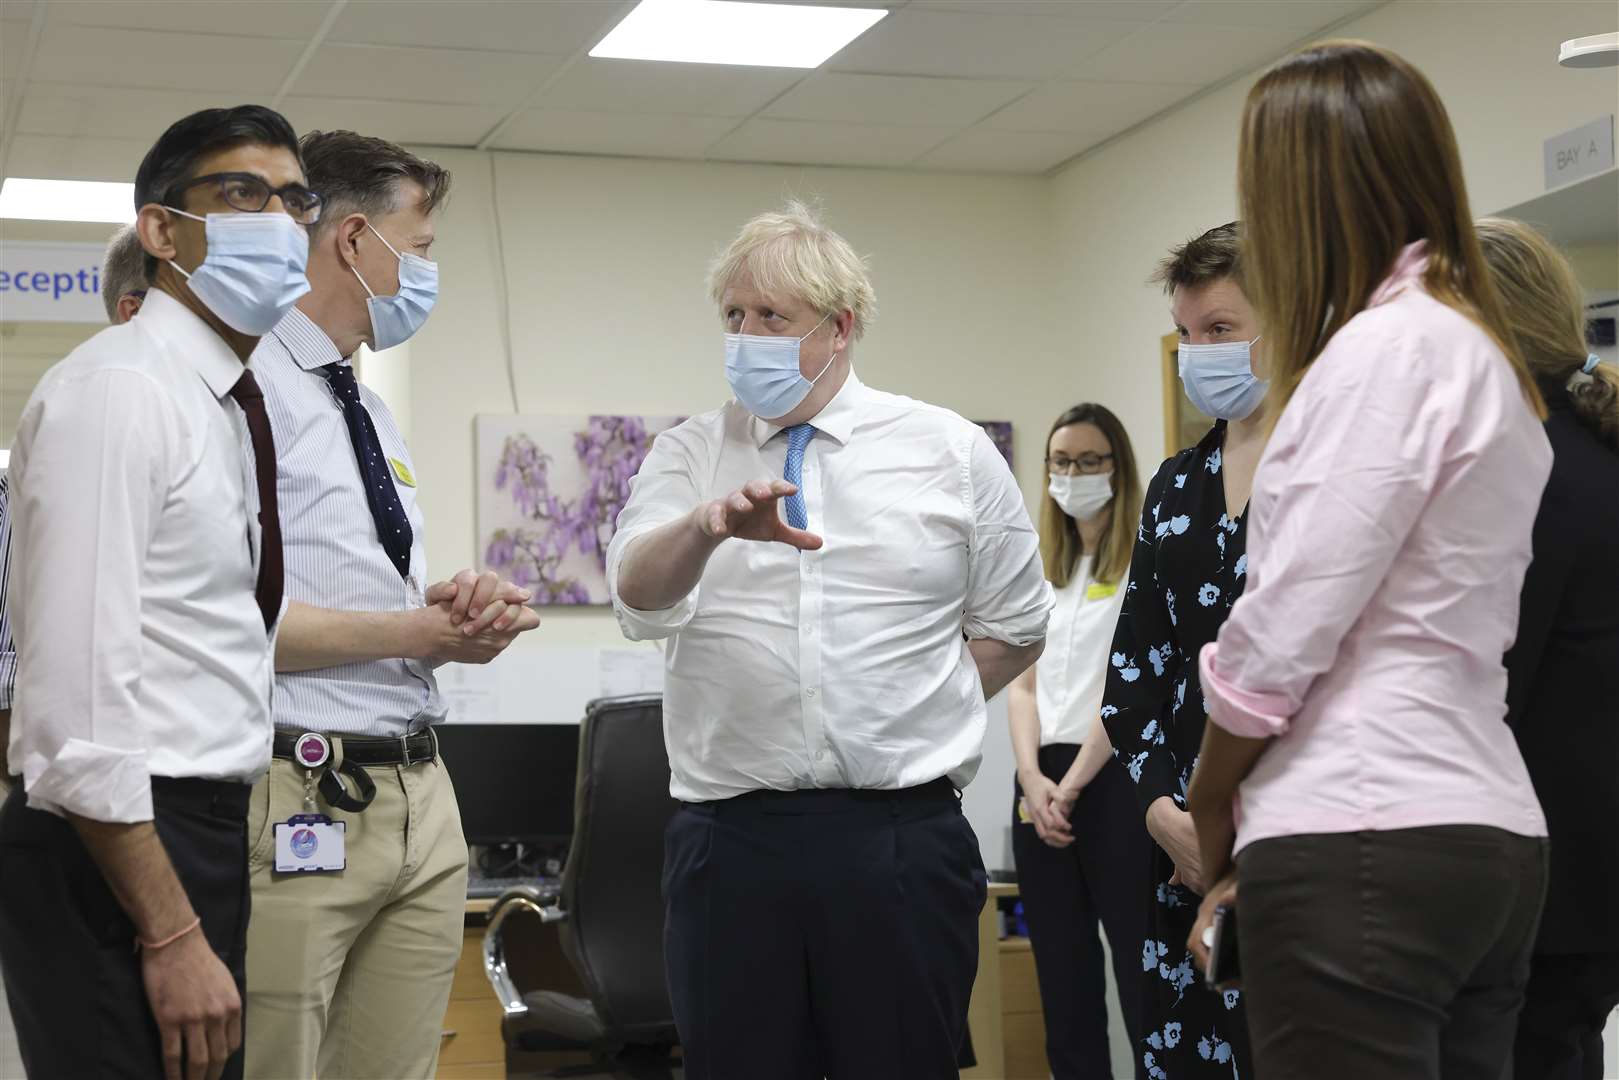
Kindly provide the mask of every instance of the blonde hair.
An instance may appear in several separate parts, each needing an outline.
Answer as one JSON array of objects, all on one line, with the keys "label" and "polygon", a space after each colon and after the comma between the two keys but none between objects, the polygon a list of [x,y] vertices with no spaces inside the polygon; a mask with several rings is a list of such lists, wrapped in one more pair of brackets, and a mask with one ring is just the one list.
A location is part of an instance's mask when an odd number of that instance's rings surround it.
[{"label": "blonde hair", "polygon": [[1266,331],[1272,379],[1270,416],[1279,416],[1306,371],[1334,335],[1367,305],[1407,244],[1424,240],[1427,263],[1423,284],[1430,295],[1477,323],[1503,350],[1532,409],[1544,418],[1544,403],[1512,339],[1475,234],[1454,133],[1438,94],[1423,74],[1395,53],[1363,42],[1333,41],[1305,48],[1285,58],[1258,80],[1246,99],[1239,146],[1239,187],[1244,223],[1248,294]]},{"label": "blonde hair", "polygon": [[810,304],[820,315],[832,315],[848,309],[853,315],[852,337],[859,339],[876,318],[876,301],[866,260],[856,253],[843,237],[826,227],[814,208],[794,199],[778,210],[759,214],[744,225],[725,251],[710,267],[708,284],[712,301],[720,305],[725,289],[745,270],[762,293],[782,297],[794,297]]},{"label": "blonde hair", "polygon": [[1552,386],[1568,387],[1575,416],[1605,444],[1619,451],[1619,371],[1612,365],[1599,365],[1589,378],[1578,377],[1587,359],[1583,292],[1567,259],[1540,233],[1528,225],[1507,219],[1485,218],[1476,223],[1477,234],[1503,304],[1508,330],[1531,373]]},{"label": "blonde hair", "polygon": [[[1045,445],[1048,454],[1051,437],[1063,427],[1084,423],[1097,427],[1108,440],[1113,457],[1111,517],[1100,541],[1092,567],[1092,576],[1095,581],[1112,584],[1121,582],[1128,573],[1141,512],[1143,496],[1133,449],[1125,428],[1114,413],[1099,404],[1083,403],[1064,412],[1053,424]],[[1057,588],[1069,586],[1084,548],[1076,522],[1055,502],[1048,490],[1043,495],[1040,516],[1040,545],[1046,578]]]}]

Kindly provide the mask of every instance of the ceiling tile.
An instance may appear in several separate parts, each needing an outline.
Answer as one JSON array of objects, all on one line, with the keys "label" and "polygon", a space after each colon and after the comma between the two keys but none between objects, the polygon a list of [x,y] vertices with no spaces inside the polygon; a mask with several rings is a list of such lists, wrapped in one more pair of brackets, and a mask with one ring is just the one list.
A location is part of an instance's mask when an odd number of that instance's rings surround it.
[{"label": "ceiling tile", "polygon": [[569,111],[534,110],[527,111],[511,122],[498,141],[499,148],[510,149],[614,155],[701,158],[707,146],[730,130],[737,122],[732,118]]},{"label": "ceiling tile", "polygon": [[1252,68],[1277,56],[1300,37],[1298,29],[1287,27],[1234,27],[1160,23],[1080,63],[1071,74],[1075,78],[1104,81],[1130,81],[1153,75],[1180,83],[1205,85]]},{"label": "ceiling tile", "polygon": [[1080,81],[1046,83],[985,121],[983,126],[997,130],[1112,134],[1140,122],[1198,91],[1199,85],[1161,84]]},{"label": "ceiling tile", "polygon": [[660,113],[739,117],[749,116],[806,75],[800,70],[669,63],[587,58],[577,63],[548,88],[536,105],[549,110]]},{"label": "ceiling tile", "polygon": [[907,10],[933,10],[1004,16],[1046,16],[1080,18],[1096,20],[1153,21],[1178,8],[1184,0],[913,0]]},{"label": "ceiling tile", "polygon": [[1031,90],[1034,84],[1022,82],[855,74],[822,71],[799,84],[767,108],[762,115],[783,118],[861,123],[958,127],[969,125]]},{"label": "ceiling tile", "polygon": [[39,135],[134,139],[151,145],[170,124],[196,111],[222,104],[219,94],[149,88],[86,86],[78,83],[30,82],[18,119],[18,132]]},{"label": "ceiling tile", "polygon": [[453,2],[400,2],[396,0],[353,0],[343,9],[327,39],[344,43],[408,45],[445,48],[463,48],[567,55],[592,45],[635,6],[630,0],[457,0]]},{"label": "ceiling tile", "polygon": [[975,128],[959,135],[915,161],[917,166],[931,169],[1020,173],[1043,173],[1085,149],[1088,144],[1086,139],[1075,135],[1003,131]]},{"label": "ceiling tile", "polygon": [[449,146],[473,146],[505,115],[504,106],[404,103],[391,101],[289,96],[283,103],[283,112],[300,134],[318,130],[348,130],[398,143]]},{"label": "ceiling tile", "polygon": [[13,140],[6,168],[9,175],[58,179],[72,179],[132,182],[142,159],[150,147],[150,142],[130,139],[111,139],[32,135],[19,132]]},{"label": "ceiling tile", "polygon": [[293,93],[303,97],[326,96],[362,99],[470,104],[515,105],[562,64],[561,57],[456,49],[353,45],[328,43],[319,48],[293,86]]},{"label": "ceiling tile", "polygon": [[936,11],[914,11],[907,9],[888,17],[832,58],[830,69],[870,73],[1030,79],[1066,75],[1080,62],[1148,24],[1071,18],[1003,17]]},{"label": "ceiling tile", "polygon": [[48,73],[52,80],[90,85],[171,88],[217,92],[217,105],[233,105],[274,94],[305,47],[301,41],[137,30],[121,30],[53,23],[46,25],[34,71],[37,75]]},{"label": "ceiling tile", "polygon": [[306,40],[314,34],[332,5],[330,0],[278,0],[273,4],[201,3],[196,0],[142,0],[137,4],[127,0],[77,0],[50,4],[50,22],[121,29],[201,33],[242,37],[274,37]]},{"label": "ceiling tile", "polygon": [[904,165],[952,134],[949,128],[870,126],[807,121],[754,118],[708,149],[710,159],[780,163],[888,167]]},{"label": "ceiling tile", "polygon": [[1290,0],[1286,3],[1278,3],[1273,0],[1187,0],[1166,18],[1166,22],[1232,26],[1287,27],[1300,31],[1296,37],[1354,15],[1380,6],[1379,0]]}]

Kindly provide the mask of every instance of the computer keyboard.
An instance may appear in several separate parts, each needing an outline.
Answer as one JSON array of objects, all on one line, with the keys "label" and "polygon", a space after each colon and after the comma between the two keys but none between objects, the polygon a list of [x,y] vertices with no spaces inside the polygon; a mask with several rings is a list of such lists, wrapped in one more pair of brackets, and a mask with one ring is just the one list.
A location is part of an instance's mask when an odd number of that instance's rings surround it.
[{"label": "computer keyboard", "polygon": [[560,891],[560,880],[554,878],[532,877],[487,877],[473,876],[468,878],[467,893],[468,899],[492,899],[497,898],[511,888],[519,886],[531,886],[539,889],[541,895],[548,898],[556,896]]}]

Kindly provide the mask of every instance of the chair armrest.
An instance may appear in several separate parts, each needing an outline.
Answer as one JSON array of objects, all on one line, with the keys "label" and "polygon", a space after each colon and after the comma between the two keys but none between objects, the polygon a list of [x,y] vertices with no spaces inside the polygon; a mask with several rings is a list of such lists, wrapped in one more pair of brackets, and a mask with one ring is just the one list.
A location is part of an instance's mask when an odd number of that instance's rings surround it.
[{"label": "chair armrest", "polygon": [[483,956],[485,973],[507,1019],[524,1016],[528,1008],[509,973],[504,953],[503,925],[508,916],[521,910],[539,915],[543,923],[560,922],[567,918],[567,912],[558,906],[554,899],[545,897],[534,887],[525,885],[512,888],[500,896],[492,906],[483,940]]}]

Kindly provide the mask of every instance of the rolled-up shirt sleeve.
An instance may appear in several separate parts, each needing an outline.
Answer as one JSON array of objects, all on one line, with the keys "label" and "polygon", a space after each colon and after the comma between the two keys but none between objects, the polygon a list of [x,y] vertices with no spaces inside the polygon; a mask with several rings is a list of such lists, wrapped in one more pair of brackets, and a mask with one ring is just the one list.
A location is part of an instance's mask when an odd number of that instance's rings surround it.
[{"label": "rolled-up shirt sleeve", "polygon": [[706,474],[708,452],[693,422],[688,422],[658,435],[645,461],[631,482],[630,498],[621,514],[607,552],[606,577],[614,611],[624,636],[631,641],[653,640],[671,637],[687,625],[697,610],[700,585],[666,610],[643,611],[624,603],[620,593],[620,579],[626,555],[637,542],[648,534],[689,514],[702,501],[697,476]]},{"label": "rolled-up shirt sleeve", "polygon": [[107,369],[65,379],[34,400],[19,426],[12,495],[14,559],[10,593],[17,636],[19,692],[13,722],[11,767],[22,772],[30,806],[105,822],[130,823],[152,819],[147,730],[139,701],[142,643],[142,579],[149,543],[167,496],[172,463],[178,459],[177,422],[167,395],[147,375]]},{"label": "rolled-up shirt sleeve", "polygon": [[1465,401],[1452,385],[1436,386],[1420,342],[1389,332],[1342,332],[1317,362],[1279,423],[1260,465],[1253,490],[1267,499],[1262,527],[1250,537],[1247,587],[1214,642],[1205,646],[1199,656],[1201,681],[1211,721],[1235,735],[1258,739],[1286,734],[1314,680],[1333,666],[1341,643],[1380,586],[1446,468],[1447,444],[1468,410],[1489,409],[1488,395]]},{"label": "rolled-up shirt sleeve", "polygon": [[1041,564],[1038,537],[1012,473],[988,436],[980,429],[974,430],[968,467],[973,523],[963,627],[969,639],[994,639],[1015,646],[1027,646],[1044,639],[1055,598]]}]

